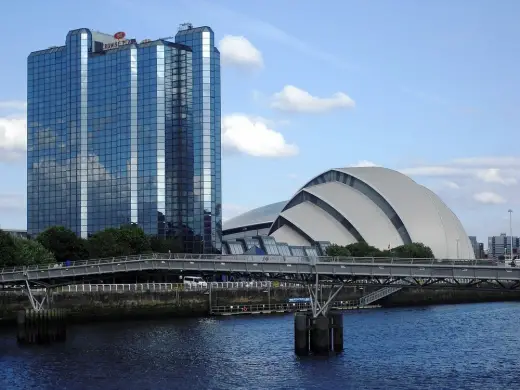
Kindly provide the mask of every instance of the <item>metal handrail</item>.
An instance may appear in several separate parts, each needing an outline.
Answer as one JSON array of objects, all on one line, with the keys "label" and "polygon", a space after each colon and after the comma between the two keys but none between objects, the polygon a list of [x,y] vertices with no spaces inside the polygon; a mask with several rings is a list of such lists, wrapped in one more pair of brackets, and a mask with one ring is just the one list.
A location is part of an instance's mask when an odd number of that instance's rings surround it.
[{"label": "metal handrail", "polygon": [[105,264],[119,264],[138,261],[169,260],[191,261],[191,260],[217,262],[241,262],[260,263],[264,262],[283,263],[301,263],[305,264],[314,263],[327,263],[334,262],[346,264],[375,264],[410,265],[439,266],[443,265],[450,266],[495,266],[498,264],[491,260],[465,260],[405,258],[350,257],[336,257],[324,256],[320,257],[304,256],[254,255],[223,255],[201,254],[177,254],[151,253],[147,254],[76,261],[68,263],[55,263],[38,265],[11,267],[5,267],[0,270],[0,273],[8,273],[32,271],[45,271],[58,268],[70,268],[82,266],[91,266],[93,267]]},{"label": "metal handrail", "polygon": [[[211,307],[211,313],[240,313],[255,312],[278,311],[286,311],[307,310],[311,308],[311,303],[273,303],[271,304],[243,304],[215,306]],[[348,301],[337,301],[331,304],[332,308],[350,308],[365,307],[359,305],[359,301],[355,300],[350,300]]]},{"label": "metal handrail", "polygon": [[398,286],[392,286],[384,287],[380,289],[366,295],[365,295],[359,299],[360,305],[367,305],[376,301],[382,298],[390,295],[402,289],[402,286],[396,285]]},{"label": "metal handrail", "polygon": [[[73,284],[54,288],[53,291],[59,293],[65,292],[76,293],[103,292],[158,291],[206,291],[210,288],[214,290],[245,289],[264,289],[268,288],[273,290],[280,289],[300,289],[306,287],[298,283],[263,281],[251,281],[249,282],[208,282],[203,284],[187,283],[158,283],[114,284]],[[3,291],[0,287],[0,293],[15,293],[20,292],[23,290],[9,290]],[[32,293],[42,293],[47,290],[43,288],[31,289]]]}]

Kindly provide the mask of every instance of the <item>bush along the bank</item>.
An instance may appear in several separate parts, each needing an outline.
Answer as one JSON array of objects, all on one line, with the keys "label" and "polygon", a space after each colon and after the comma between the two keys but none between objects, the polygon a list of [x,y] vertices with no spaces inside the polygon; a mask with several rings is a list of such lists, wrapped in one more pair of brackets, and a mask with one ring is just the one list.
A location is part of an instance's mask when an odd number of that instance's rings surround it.
[{"label": "bush along the bank", "polygon": [[364,242],[360,242],[344,246],[332,245],[327,248],[327,256],[360,257],[371,257],[420,258],[434,258],[431,248],[421,243],[412,243],[399,246],[386,250],[381,250],[375,247],[371,246]]},{"label": "bush along the bank", "polygon": [[15,237],[4,231],[0,230],[0,268],[15,266],[26,266],[39,264],[52,263],[56,261],[53,253],[42,245],[40,242],[23,238]]}]

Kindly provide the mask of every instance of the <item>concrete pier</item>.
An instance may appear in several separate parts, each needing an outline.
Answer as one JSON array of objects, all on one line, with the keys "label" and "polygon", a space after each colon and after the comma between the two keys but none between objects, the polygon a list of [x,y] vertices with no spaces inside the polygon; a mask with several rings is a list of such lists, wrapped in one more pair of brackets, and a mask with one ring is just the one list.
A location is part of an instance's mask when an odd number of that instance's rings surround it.
[{"label": "concrete pier", "polygon": [[311,319],[310,347],[312,354],[317,356],[322,355],[328,355],[330,351],[329,323],[329,318],[324,316],[319,316],[319,317]]},{"label": "concrete pier", "polygon": [[17,321],[18,332],[17,333],[17,341],[21,344],[41,344],[59,341],[64,341],[66,338],[66,316],[64,310],[56,309],[43,310],[37,311],[31,309],[29,310],[22,310],[18,312]]},{"label": "concrete pier", "polygon": [[294,342],[295,354],[299,356],[305,356],[309,354],[309,322],[310,318],[307,313],[296,313],[294,321],[295,328],[294,329]]},{"label": "concrete pier", "polygon": [[321,315],[317,318],[313,318],[312,313],[306,312],[295,313],[294,322],[294,342],[295,354],[299,356],[306,356],[310,354],[317,356],[326,356],[332,353],[341,353],[343,350],[343,317],[341,312],[333,312],[325,316]]},{"label": "concrete pier", "polygon": [[334,352],[338,353],[342,352],[344,347],[343,330],[343,314],[340,312],[336,312],[332,311],[334,312],[329,313],[329,319],[330,323],[329,324],[331,345]]}]

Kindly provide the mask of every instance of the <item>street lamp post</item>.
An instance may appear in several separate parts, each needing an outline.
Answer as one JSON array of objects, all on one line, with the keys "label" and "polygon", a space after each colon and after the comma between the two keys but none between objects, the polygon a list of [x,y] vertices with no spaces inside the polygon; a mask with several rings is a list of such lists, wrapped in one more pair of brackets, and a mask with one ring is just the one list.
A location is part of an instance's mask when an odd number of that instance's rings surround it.
[{"label": "street lamp post", "polygon": [[512,216],[513,210],[511,209],[508,210],[509,216],[509,221],[510,239],[510,258],[512,262],[513,256],[513,244],[512,225]]},{"label": "street lamp post", "polygon": [[456,251],[457,261],[459,258],[459,238],[457,238],[456,241],[457,247],[456,245],[457,253]]}]

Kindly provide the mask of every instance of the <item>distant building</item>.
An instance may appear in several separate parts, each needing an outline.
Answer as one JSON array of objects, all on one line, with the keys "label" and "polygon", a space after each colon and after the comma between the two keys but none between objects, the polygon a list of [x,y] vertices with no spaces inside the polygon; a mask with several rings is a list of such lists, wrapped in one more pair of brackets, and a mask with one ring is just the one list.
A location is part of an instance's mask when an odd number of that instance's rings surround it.
[{"label": "distant building", "polygon": [[473,250],[475,254],[475,258],[477,259],[484,258],[485,256],[484,252],[484,248],[483,243],[479,243],[476,236],[469,236],[469,239],[471,243]]},{"label": "distant building", "polygon": [[[488,238],[488,257],[493,258],[497,258],[501,256],[510,256],[511,249],[511,240],[510,236],[505,233],[502,233],[498,236],[492,236]],[[517,254],[520,246],[520,239],[517,235],[512,237],[513,243],[513,255]]]},{"label": "distant building", "polygon": [[[263,248],[258,236],[268,235],[270,240],[275,240],[280,249],[281,244],[289,245],[291,252],[295,256],[294,248],[322,247],[331,243],[344,246],[362,241],[382,250],[416,242],[429,246],[437,259],[475,259],[475,251],[461,223],[452,211],[431,191],[399,172],[381,167],[348,167],[328,170],[304,183],[292,199],[257,208],[228,220],[224,224],[223,234],[230,254],[239,254],[255,245]],[[266,253],[273,254],[267,248]]]},{"label": "distant building", "polygon": [[27,238],[28,236],[27,230],[13,229],[1,229],[5,232],[11,234],[11,235],[16,237]]}]

